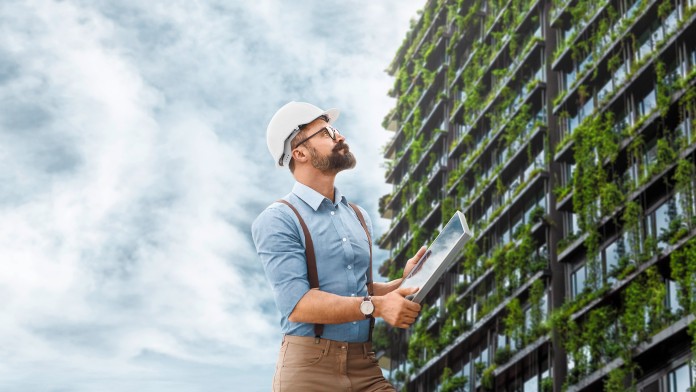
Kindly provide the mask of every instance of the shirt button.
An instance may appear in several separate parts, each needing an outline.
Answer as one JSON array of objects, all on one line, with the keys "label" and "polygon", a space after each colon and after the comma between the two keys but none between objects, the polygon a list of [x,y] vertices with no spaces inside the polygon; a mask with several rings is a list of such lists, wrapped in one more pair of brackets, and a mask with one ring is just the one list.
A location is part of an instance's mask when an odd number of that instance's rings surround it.
[{"label": "shirt button", "polygon": [[330,211],[332,212],[330,213],[332,216],[336,214],[335,213],[334,211]]},{"label": "shirt button", "polygon": [[348,264],[347,269],[351,270],[349,269],[352,269],[352,267],[353,266],[349,265]]},{"label": "shirt button", "polygon": [[346,238],[342,238],[342,241],[345,242],[348,240]]},{"label": "shirt button", "polygon": [[354,293],[353,293],[350,295],[354,297],[357,295]]}]

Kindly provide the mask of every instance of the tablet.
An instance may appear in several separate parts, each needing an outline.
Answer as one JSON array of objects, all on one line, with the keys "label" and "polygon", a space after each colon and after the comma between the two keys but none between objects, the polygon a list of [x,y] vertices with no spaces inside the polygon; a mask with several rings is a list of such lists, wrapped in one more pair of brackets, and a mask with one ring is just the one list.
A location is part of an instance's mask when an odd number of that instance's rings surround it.
[{"label": "tablet", "polygon": [[460,252],[465,244],[472,236],[463,213],[456,211],[455,213],[436,238],[430,245],[424,254],[409,274],[403,281],[399,287],[418,287],[420,290],[407,298],[420,304],[439,279],[450,267],[457,259]]}]

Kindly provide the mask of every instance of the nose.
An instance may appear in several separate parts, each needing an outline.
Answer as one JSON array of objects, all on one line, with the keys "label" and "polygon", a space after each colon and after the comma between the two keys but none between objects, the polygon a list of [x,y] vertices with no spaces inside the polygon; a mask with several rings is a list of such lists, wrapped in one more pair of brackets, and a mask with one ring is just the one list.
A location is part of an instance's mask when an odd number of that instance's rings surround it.
[{"label": "nose", "polygon": [[339,143],[346,140],[345,136],[344,136],[339,132],[336,130],[335,132],[336,138],[335,142],[338,143]]}]

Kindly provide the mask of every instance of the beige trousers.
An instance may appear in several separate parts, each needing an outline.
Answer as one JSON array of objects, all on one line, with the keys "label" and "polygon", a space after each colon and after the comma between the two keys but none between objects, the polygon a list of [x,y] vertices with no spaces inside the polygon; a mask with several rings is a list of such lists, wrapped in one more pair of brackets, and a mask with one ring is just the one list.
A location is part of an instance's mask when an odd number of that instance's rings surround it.
[{"label": "beige trousers", "polygon": [[284,339],[280,350],[273,382],[273,392],[343,391],[348,392],[395,392],[394,388],[383,376],[371,347],[371,343],[349,343],[309,337],[290,336],[286,335]]}]

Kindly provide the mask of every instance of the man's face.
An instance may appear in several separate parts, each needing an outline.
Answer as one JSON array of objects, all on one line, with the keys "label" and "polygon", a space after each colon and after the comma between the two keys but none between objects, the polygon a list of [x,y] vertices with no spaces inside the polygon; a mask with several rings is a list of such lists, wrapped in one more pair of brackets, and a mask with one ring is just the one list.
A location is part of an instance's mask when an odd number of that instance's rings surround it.
[{"label": "man's face", "polygon": [[[345,137],[336,131],[335,136],[335,140],[331,138],[330,134],[327,130],[323,130],[303,143],[309,152],[312,165],[317,169],[323,172],[335,174],[343,170],[355,167],[356,161],[354,155],[350,152],[348,144],[345,143]],[[317,119],[311,123],[305,128],[303,133],[308,136],[312,135],[330,125],[322,119]]]}]

